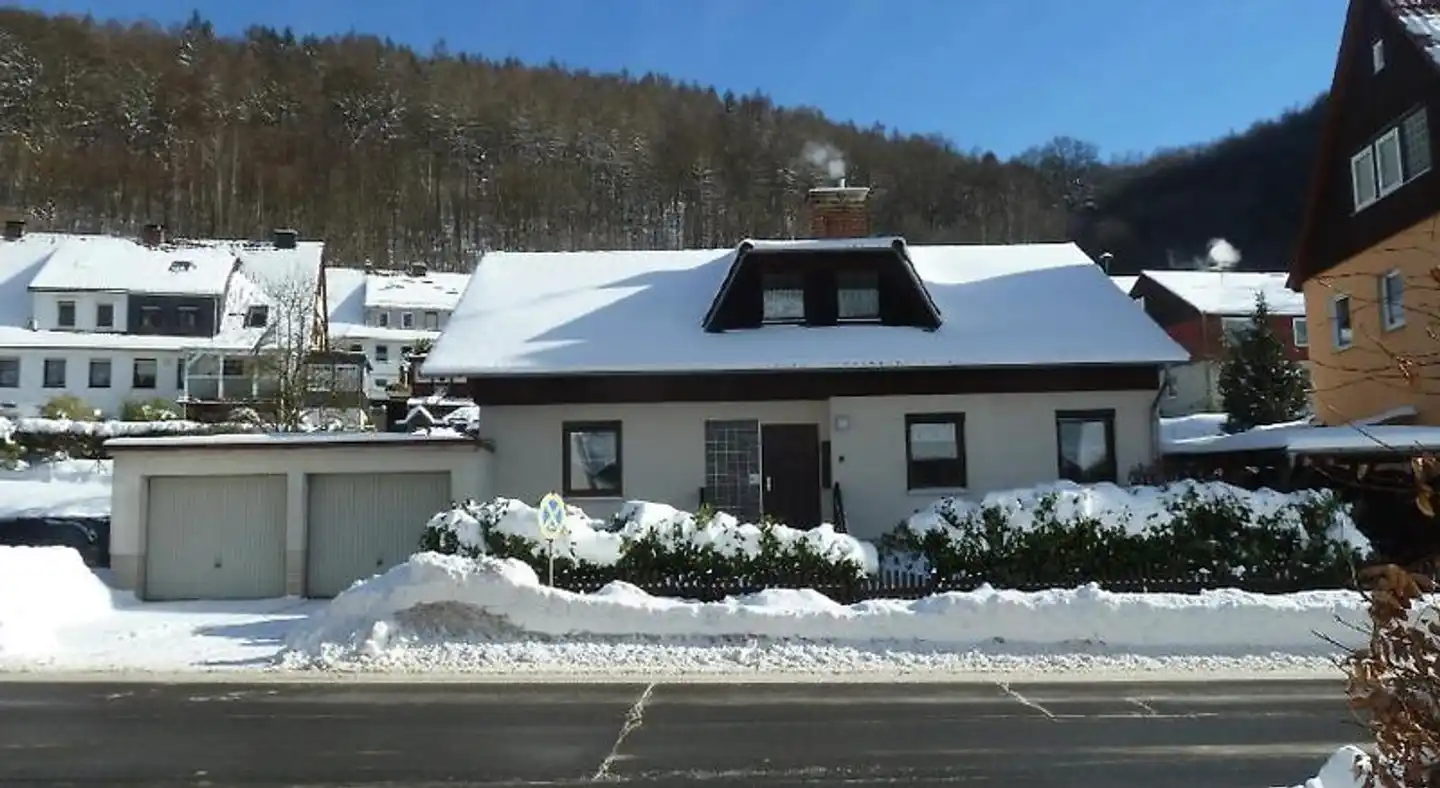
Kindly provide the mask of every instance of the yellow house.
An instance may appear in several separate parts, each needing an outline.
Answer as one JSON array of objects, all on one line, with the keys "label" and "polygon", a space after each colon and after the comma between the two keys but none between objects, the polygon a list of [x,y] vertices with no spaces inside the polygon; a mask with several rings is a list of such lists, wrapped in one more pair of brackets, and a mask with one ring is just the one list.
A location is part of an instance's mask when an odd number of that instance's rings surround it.
[{"label": "yellow house", "polygon": [[1288,284],[1305,295],[1315,414],[1327,426],[1356,421],[1405,421],[1440,426],[1440,179],[1431,170],[1436,155],[1428,118],[1440,103],[1440,0],[1351,0],[1338,53],[1299,245]]}]

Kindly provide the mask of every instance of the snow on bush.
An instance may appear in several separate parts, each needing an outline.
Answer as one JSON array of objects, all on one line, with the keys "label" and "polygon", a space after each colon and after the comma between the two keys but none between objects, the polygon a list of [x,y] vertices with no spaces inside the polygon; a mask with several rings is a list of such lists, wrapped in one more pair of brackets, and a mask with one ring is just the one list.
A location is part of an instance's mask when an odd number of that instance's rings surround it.
[{"label": "snow on bush", "polygon": [[105,457],[103,445],[106,440],[119,437],[140,437],[160,435],[199,435],[257,431],[257,426],[232,422],[220,423],[205,423],[167,417],[150,421],[131,421],[42,418],[0,418],[0,435],[6,436],[7,445],[15,447],[12,452],[16,454],[30,453],[34,454],[99,459]]},{"label": "snow on bush", "polygon": [[1283,494],[1268,490],[1250,492],[1224,483],[1183,481],[1159,487],[1122,488],[1112,484],[1081,485],[1063,482],[1031,489],[994,493],[977,502],[947,497],[910,517],[881,540],[886,552],[922,556],[937,575],[982,577],[995,582],[1037,582],[1082,579],[1178,578],[1200,573],[1219,581],[1249,576],[1288,577],[1333,583],[1348,579],[1351,567],[1371,551],[1367,539],[1355,528],[1344,505],[1331,492],[1311,491]]},{"label": "snow on bush", "polygon": [[60,627],[88,621],[109,613],[112,608],[112,593],[89,569],[75,550],[64,547],[24,547],[0,546],[0,657],[31,655],[51,650],[54,645],[54,631]]},{"label": "snow on bush", "polygon": [[285,662],[324,665],[327,661],[379,656],[391,649],[464,641],[599,638],[694,640],[762,639],[767,641],[891,644],[897,649],[942,648],[963,650],[990,643],[1037,647],[1099,642],[1111,648],[1164,648],[1185,651],[1313,652],[1327,647],[1316,633],[1353,640],[1357,633],[1346,625],[1364,616],[1362,598],[1350,591],[1317,591],[1286,595],[1260,595],[1230,590],[1194,595],[1108,593],[1093,586],[1037,592],[1000,591],[986,586],[976,591],[939,594],[913,601],[876,600],[845,606],[811,590],[773,590],[707,603],[655,597],[630,584],[616,581],[589,595],[541,586],[534,569],[520,560],[421,553],[383,574],[353,585],[289,634]]},{"label": "snow on bush", "polygon": [[1317,776],[1294,788],[1364,788],[1367,776],[1373,767],[1370,756],[1358,747],[1350,744],[1339,749],[1328,759]]},{"label": "snow on bush", "polygon": [[[609,524],[589,517],[580,508],[568,505],[565,532],[553,545],[557,556],[564,565],[611,567],[660,576],[754,577],[783,575],[806,576],[814,582],[849,580],[878,570],[878,559],[874,546],[837,531],[828,523],[808,531],[775,524],[745,524],[729,514],[705,512],[693,515],[662,504],[630,501]],[[491,554],[540,562],[547,552],[540,535],[538,510],[518,500],[499,498],[483,505],[470,501],[435,516],[427,525],[423,549],[468,556]]]}]

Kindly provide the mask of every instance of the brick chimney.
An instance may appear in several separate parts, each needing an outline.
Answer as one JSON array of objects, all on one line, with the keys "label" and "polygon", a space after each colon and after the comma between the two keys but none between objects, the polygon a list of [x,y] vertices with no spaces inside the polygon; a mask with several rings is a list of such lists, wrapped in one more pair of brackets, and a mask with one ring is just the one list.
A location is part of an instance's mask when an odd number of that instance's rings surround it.
[{"label": "brick chimney", "polygon": [[277,228],[273,230],[273,245],[275,249],[288,250],[297,248],[298,233],[296,230],[287,228]]},{"label": "brick chimney", "polygon": [[807,197],[810,216],[810,237],[819,239],[834,238],[862,238],[871,235],[867,203],[869,187],[846,187],[842,179],[841,186],[812,188]]},{"label": "brick chimney", "polygon": [[164,225],[156,223],[147,223],[142,229],[140,240],[143,245],[150,247],[156,247],[165,243],[165,229]]},{"label": "brick chimney", "polygon": [[18,240],[24,236],[25,220],[12,219],[5,222],[4,229],[4,240]]}]

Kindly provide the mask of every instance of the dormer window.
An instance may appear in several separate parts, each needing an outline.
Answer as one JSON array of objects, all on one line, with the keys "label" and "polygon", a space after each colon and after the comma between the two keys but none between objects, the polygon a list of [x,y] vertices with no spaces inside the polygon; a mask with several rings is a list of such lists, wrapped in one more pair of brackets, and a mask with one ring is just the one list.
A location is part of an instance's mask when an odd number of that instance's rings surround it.
[{"label": "dormer window", "polygon": [[797,273],[766,272],[762,276],[763,300],[763,311],[762,320],[766,323],[785,323],[802,322],[805,317],[804,291],[803,278]]},{"label": "dormer window", "polygon": [[268,322],[268,305],[253,305],[247,308],[244,324],[246,328],[262,328],[266,326]]},{"label": "dormer window", "polygon": [[169,268],[170,272],[175,272],[175,273],[188,271],[193,269],[194,265],[191,261],[183,260],[175,260],[170,263]]},{"label": "dormer window", "polygon": [[878,273],[874,271],[842,271],[837,274],[837,318],[843,321],[852,320],[857,321],[876,320],[880,318]]}]

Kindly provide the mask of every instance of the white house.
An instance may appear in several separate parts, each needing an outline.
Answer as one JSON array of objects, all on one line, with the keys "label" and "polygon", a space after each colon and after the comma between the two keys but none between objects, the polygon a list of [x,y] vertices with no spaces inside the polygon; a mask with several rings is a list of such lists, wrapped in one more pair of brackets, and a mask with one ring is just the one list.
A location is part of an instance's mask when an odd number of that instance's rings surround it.
[{"label": "white house", "polygon": [[[283,268],[256,243],[219,241],[166,242],[154,226],[139,240],[107,236],[25,232],[22,223],[11,221],[0,244],[0,401],[21,412],[33,412],[57,395],[72,394],[106,415],[117,415],[127,401],[158,399],[172,401],[219,396],[222,373],[236,379],[246,378],[234,360],[227,366],[216,353],[237,359],[253,353],[254,342],[268,320],[271,301],[263,286],[254,281]],[[204,363],[186,363],[192,356],[216,358],[216,373],[206,376]],[[320,256],[313,247],[303,252],[313,256],[317,274]],[[289,249],[279,257],[299,260]]]},{"label": "white house", "polygon": [[344,268],[327,268],[325,288],[331,340],[336,347],[364,354],[371,366],[370,395],[372,399],[385,399],[387,387],[401,380],[403,359],[422,342],[433,342],[447,324],[470,278],[469,274],[428,271],[424,266],[414,265],[403,271],[378,271]]},{"label": "white house", "polygon": [[[1065,478],[1081,481],[1116,480],[1157,456],[1156,409],[1165,365],[1187,361],[1187,355],[1073,244],[1006,246],[919,246],[897,238],[821,238],[796,241],[747,241],[722,249],[488,254],[481,260],[454,314],[424,364],[427,375],[468,376],[471,396],[481,410],[480,435],[494,441],[494,493],[530,500],[556,489],[597,517],[614,512],[626,498],[660,501],[691,510],[704,502],[749,519],[763,515],[804,527],[828,519],[872,537],[918,508],[946,495],[971,495]],[[812,191],[814,234],[861,233],[865,188]]]}]

